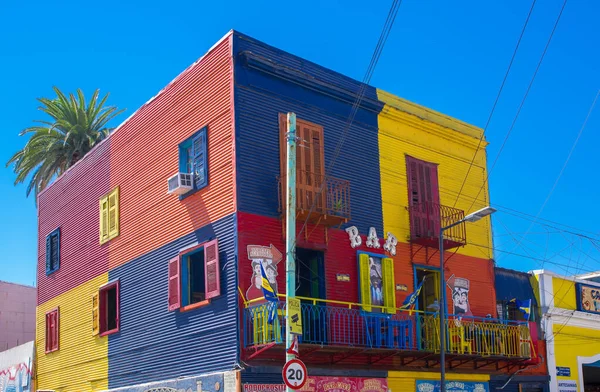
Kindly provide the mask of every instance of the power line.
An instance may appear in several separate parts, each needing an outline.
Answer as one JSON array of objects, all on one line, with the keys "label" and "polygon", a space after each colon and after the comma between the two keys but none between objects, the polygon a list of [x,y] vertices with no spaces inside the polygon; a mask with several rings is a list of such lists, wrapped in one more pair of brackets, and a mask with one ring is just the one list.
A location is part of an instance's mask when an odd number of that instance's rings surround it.
[{"label": "power line", "polygon": [[500,97],[511,69],[526,29],[535,6],[536,0],[534,0],[531,6],[512,55],[497,95],[480,138],[476,149],[468,168],[467,173],[462,183],[457,197],[453,206],[455,208],[464,187],[467,179],[483,140],[496,108]]},{"label": "power line", "polygon": [[[331,171],[341,151],[346,138],[356,115],[359,109],[361,102],[381,55],[397,16],[402,0],[394,0],[390,8],[379,39],[372,56],[355,101],[352,107],[350,115],[341,137],[336,146],[333,157],[328,166],[326,173]],[[308,214],[297,236],[299,236],[306,228],[309,218],[312,214],[327,181],[323,180],[321,185],[312,203]],[[296,242],[295,238],[294,247]]]},{"label": "power line", "polygon": [[530,225],[525,235],[526,236],[533,226],[535,222],[539,216],[543,211],[546,205],[553,193],[557,186],[559,181],[563,174],[565,169],[568,164],[584,130],[596,104],[597,100],[600,95],[600,89],[596,95],[589,110],[576,138],[566,159],[557,177],[545,200],[533,221]]},{"label": "power line", "polygon": [[[480,193],[487,183],[490,176],[512,132],[535,80],[544,59],[553,37],[567,3],[567,0],[565,0],[548,39],[534,73],[531,79],[510,127],[505,137],[498,153],[490,169],[487,173],[486,177],[475,198],[476,199],[478,198]],[[474,201],[469,208],[469,210],[473,207]],[[466,182],[467,175],[464,182]],[[474,157],[477,153],[476,150]]]}]

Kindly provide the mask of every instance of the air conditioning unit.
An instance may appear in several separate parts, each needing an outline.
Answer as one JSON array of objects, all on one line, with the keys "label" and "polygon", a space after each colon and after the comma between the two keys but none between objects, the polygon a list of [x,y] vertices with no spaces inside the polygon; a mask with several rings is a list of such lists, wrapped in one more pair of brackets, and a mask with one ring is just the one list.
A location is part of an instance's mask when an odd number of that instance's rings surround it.
[{"label": "air conditioning unit", "polygon": [[180,172],[173,176],[168,179],[168,194],[182,195],[188,192],[193,189],[193,175],[189,173],[184,173]]}]

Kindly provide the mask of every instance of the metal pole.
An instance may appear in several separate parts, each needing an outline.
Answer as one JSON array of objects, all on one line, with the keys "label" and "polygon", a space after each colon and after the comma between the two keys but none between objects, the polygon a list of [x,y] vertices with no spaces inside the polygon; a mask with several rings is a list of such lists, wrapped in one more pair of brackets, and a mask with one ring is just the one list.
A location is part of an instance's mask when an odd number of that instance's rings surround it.
[{"label": "metal pole", "polygon": [[444,267],[444,248],[443,237],[445,228],[441,228],[439,235],[440,270],[440,299],[439,314],[440,336],[440,369],[441,377],[440,392],[446,392],[445,377],[445,329],[446,291],[446,287]]},{"label": "metal pole", "polygon": [[[292,344],[292,337],[290,331],[290,317],[289,298],[295,297],[296,286],[295,283],[296,274],[295,267],[295,248],[296,226],[296,117],[295,113],[287,113],[287,132],[286,136],[287,142],[286,202],[286,347],[289,348]],[[286,362],[296,357],[292,354],[286,353]],[[287,392],[292,392],[292,388],[286,387]]]}]

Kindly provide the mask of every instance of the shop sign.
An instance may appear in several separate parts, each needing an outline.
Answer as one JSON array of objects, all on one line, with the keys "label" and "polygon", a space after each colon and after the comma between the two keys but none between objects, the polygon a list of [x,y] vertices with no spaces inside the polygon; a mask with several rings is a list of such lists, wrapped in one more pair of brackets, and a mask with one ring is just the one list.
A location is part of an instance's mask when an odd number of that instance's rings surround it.
[{"label": "shop sign", "polygon": [[[305,384],[300,390],[306,392],[387,392],[388,388],[387,379],[379,378],[334,377],[320,376],[309,376]],[[244,392],[284,392],[286,389],[284,384],[244,384]]]},{"label": "shop sign", "polygon": [[[388,232],[385,240],[382,246],[381,242],[377,235],[376,229],[374,227],[370,227],[368,235],[366,241],[366,248],[378,249],[382,248],[392,256],[396,256],[396,249],[398,242],[397,237],[392,234],[393,233]],[[351,226],[345,230],[349,236],[350,245],[353,249],[357,248],[361,246],[363,241],[358,229],[356,226]]]},{"label": "shop sign", "polygon": [[340,273],[336,274],[336,280],[340,282],[350,282],[350,276],[349,274],[345,274]]},{"label": "shop sign", "polygon": [[576,283],[577,291],[577,306],[578,310],[593,313],[600,314],[600,288],[598,287]]},{"label": "shop sign", "polygon": [[568,367],[556,367],[557,376],[570,377],[571,375],[570,368]]},{"label": "shop sign", "polygon": [[[487,382],[474,382],[452,381],[446,381],[446,391],[451,392],[489,392],[489,386]],[[416,380],[416,388],[417,392],[439,392],[441,385],[440,381],[430,380]]]},{"label": "shop sign", "polygon": [[577,382],[574,380],[558,380],[558,392],[577,392]]}]

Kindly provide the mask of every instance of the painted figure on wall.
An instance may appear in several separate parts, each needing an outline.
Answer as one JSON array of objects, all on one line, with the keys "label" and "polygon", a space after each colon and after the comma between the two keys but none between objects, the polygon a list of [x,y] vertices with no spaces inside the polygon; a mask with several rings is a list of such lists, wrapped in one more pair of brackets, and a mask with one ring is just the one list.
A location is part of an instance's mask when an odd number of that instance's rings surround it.
[{"label": "painted figure on wall", "polygon": [[269,283],[274,290],[278,293],[277,279],[278,274],[277,267],[282,258],[282,254],[272,245],[268,247],[255,245],[248,245],[247,249],[248,253],[248,259],[251,260],[252,273],[250,285],[246,292],[246,300],[256,300],[264,297],[262,289],[262,284],[261,263],[263,267]]},{"label": "painted figure on wall", "polygon": [[[370,274],[371,296],[371,305],[382,306],[384,305],[383,293],[382,289],[383,283],[382,269],[381,258],[371,257],[369,258],[370,266]],[[381,311],[381,308],[373,308],[373,311],[377,312]]]},{"label": "painted figure on wall", "polygon": [[29,367],[24,363],[7,369],[0,370],[0,392],[26,392],[30,391],[30,374]]},{"label": "painted figure on wall", "polygon": [[470,283],[468,279],[462,278],[458,278],[453,275],[448,279],[448,285],[452,291],[453,309],[453,314],[460,316],[472,316],[468,296]]}]

